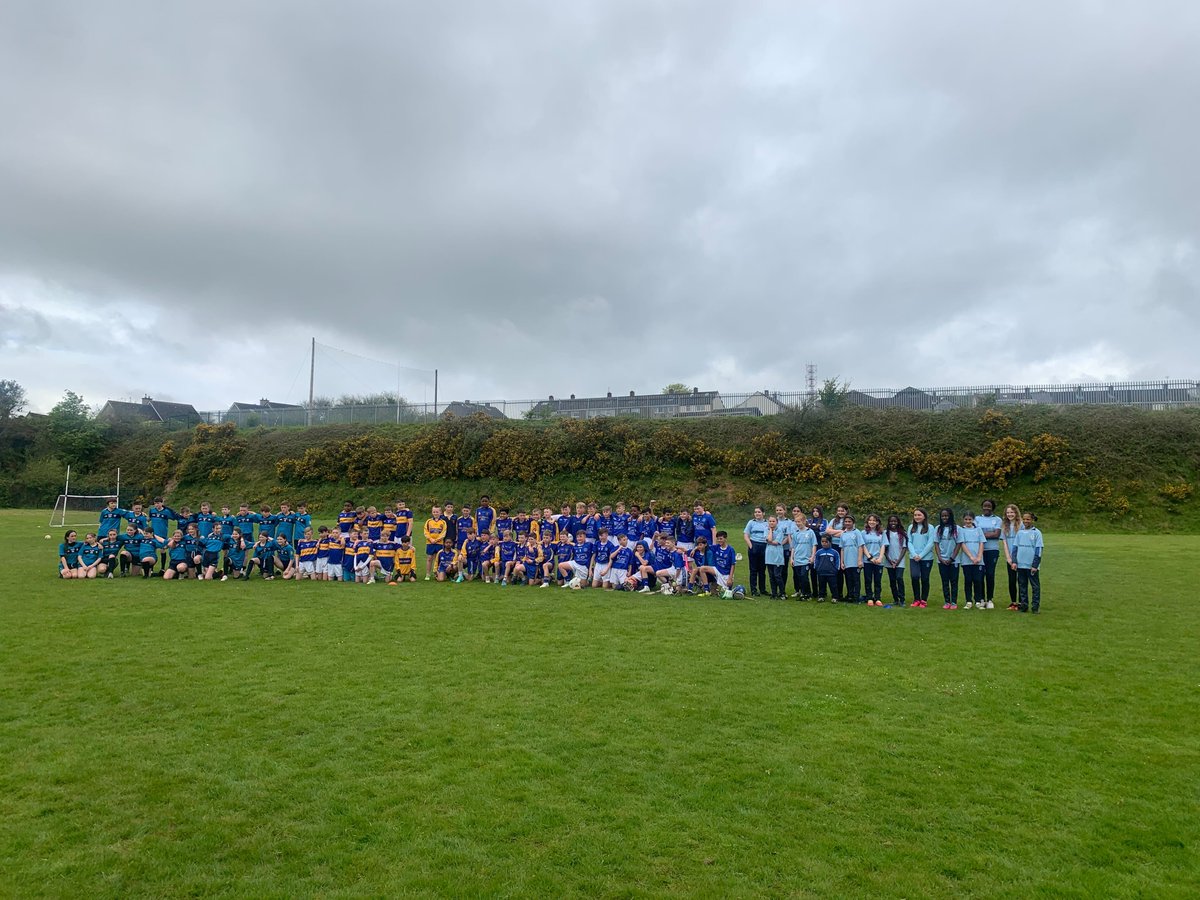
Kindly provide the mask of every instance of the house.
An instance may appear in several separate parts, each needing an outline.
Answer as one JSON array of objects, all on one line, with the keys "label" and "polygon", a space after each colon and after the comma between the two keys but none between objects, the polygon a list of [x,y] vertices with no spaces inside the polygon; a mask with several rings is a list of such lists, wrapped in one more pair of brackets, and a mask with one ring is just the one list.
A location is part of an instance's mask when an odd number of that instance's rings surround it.
[{"label": "house", "polygon": [[779,394],[766,391],[761,391],[750,395],[739,403],[724,410],[727,415],[748,415],[752,416],[780,414],[789,408],[777,399]]},{"label": "house", "polygon": [[503,412],[490,404],[465,401],[454,401],[447,405],[446,409],[441,413],[441,418],[445,419],[458,417],[459,418],[480,414],[492,419],[503,419],[507,418]]},{"label": "house", "polygon": [[156,422],[182,427],[189,427],[201,423],[203,419],[192,405],[158,400],[145,395],[139,403],[108,400],[97,415],[98,420],[109,422]]},{"label": "house", "polygon": [[262,398],[257,404],[253,403],[236,402],[232,404],[228,412],[233,414],[240,413],[259,412],[281,410],[299,410],[304,408],[303,406],[292,404],[277,402]]},{"label": "house", "polygon": [[605,397],[579,398],[572,394],[568,399],[555,399],[552,395],[545,401],[539,401],[530,412],[530,418],[566,417],[583,419],[629,415],[650,418],[692,417],[710,415],[723,410],[719,392],[694,389],[687,393],[666,393],[639,395],[632,391],[627,395],[614,396],[610,391]]},{"label": "house", "polygon": [[936,397],[922,390],[910,386],[896,392],[889,400],[885,401],[883,405],[914,410],[933,410],[938,402]]}]

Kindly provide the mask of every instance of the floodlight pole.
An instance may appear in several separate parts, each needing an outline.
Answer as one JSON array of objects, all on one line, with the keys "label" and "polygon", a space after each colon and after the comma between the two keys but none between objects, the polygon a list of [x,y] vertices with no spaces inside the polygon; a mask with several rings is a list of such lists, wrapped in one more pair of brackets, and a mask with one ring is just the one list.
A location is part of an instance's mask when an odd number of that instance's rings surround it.
[{"label": "floodlight pole", "polygon": [[315,370],[315,335],[311,341],[310,372],[310,381],[306,425],[311,426],[312,413],[314,398]]},{"label": "floodlight pole", "polygon": [[68,501],[69,493],[69,488],[71,469],[70,464],[67,464],[66,479],[64,487],[63,504],[63,512],[60,521],[60,527],[65,526],[65,515],[66,505]]}]

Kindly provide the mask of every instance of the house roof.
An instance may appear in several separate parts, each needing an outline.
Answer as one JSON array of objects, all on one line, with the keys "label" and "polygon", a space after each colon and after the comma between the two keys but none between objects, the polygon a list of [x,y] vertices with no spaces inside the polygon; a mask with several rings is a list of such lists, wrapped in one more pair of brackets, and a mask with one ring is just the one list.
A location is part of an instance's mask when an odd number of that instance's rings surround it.
[{"label": "house roof", "polygon": [[140,403],[126,401],[108,400],[99,415],[106,418],[165,422],[171,420],[187,420],[200,421],[201,417],[191,404],[177,403],[146,398]]},{"label": "house roof", "polygon": [[475,403],[468,401],[455,401],[450,403],[442,413],[442,417],[466,417],[477,414],[481,414],[490,418],[499,419],[507,418],[503,412],[490,404],[482,403]]},{"label": "house roof", "polygon": [[535,409],[562,412],[597,410],[612,410],[619,413],[624,410],[642,410],[648,407],[673,408],[700,406],[712,406],[719,398],[719,391],[693,391],[686,393],[657,394],[639,395],[633,394],[586,398],[549,399],[538,403]]},{"label": "house roof", "polygon": [[304,407],[300,405],[271,401],[264,398],[257,403],[235,402],[230,406],[230,411],[246,412],[291,409],[303,409]]}]

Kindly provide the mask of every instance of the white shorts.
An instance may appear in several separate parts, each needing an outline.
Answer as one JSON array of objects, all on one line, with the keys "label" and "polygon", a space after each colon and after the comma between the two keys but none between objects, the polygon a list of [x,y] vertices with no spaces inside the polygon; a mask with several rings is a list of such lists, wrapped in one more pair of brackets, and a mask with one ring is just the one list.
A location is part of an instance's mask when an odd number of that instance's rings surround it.
[{"label": "white shorts", "polygon": [[331,564],[326,561],[325,573],[333,580],[340,580],[343,576],[342,564]]},{"label": "white shorts", "polygon": [[671,581],[675,581],[677,577],[678,573],[677,569],[673,566],[662,570],[655,570],[656,577],[662,578]]},{"label": "white shorts", "polygon": [[710,575],[710,576],[718,586],[724,589],[728,589],[730,586],[730,574],[722,574],[716,571],[715,575]]},{"label": "white shorts", "polygon": [[619,587],[624,584],[629,575],[629,571],[627,569],[612,567],[605,577],[605,581],[615,587]]},{"label": "white shorts", "polygon": [[681,541],[676,541],[676,548],[682,552],[687,553],[694,549],[695,546],[693,542]]},{"label": "white shorts", "polygon": [[368,556],[361,559],[355,558],[354,569],[355,573],[365,575],[369,573],[372,557]]},{"label": "white shorts", "polygon": [[318,558],[316,561],[316,573],[323,575],[328,573],[328,558]]},{"label": "white shorts", "polygon": [[316,570],[315,561],[313,560],[302,560],[299,564],[299,571],[304,574],[314,574]]},{"label": "white shorts", "polygon": [[580,564],[576,562],[572,561],[572,571],[575,577],[585,580],[589,580],[589,567]]}]

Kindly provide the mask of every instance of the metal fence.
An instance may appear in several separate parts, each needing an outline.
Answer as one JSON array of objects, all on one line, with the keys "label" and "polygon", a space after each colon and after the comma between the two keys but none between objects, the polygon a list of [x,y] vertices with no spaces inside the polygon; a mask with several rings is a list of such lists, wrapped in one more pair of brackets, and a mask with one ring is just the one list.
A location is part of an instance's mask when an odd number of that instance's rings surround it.
[{"label": "metal fence", "polygon": [[408,423],[430,422],[447,415],[463,416],[479,413],[500,419],[594,418],[608,416],[631,416],[654,419],[771,415],[821,404],[930,411],[992,406],[1050,405],[1055,406],[1131,406],[1152,409],[1200,406],[1200,381],[1174,381],[1020,385],[959,386],[932,388],[846,388],[835,395],[822,396],[820,392],[766,390],[748,393],[705,392],[641,395],[635,393],[589,397],[548,398],[541,400],[458,401],[441,403],[404,403],[397,405],[356,405],[223,410],[199,413],[203,421],[213,424],[234,422],[238,427]]}]

